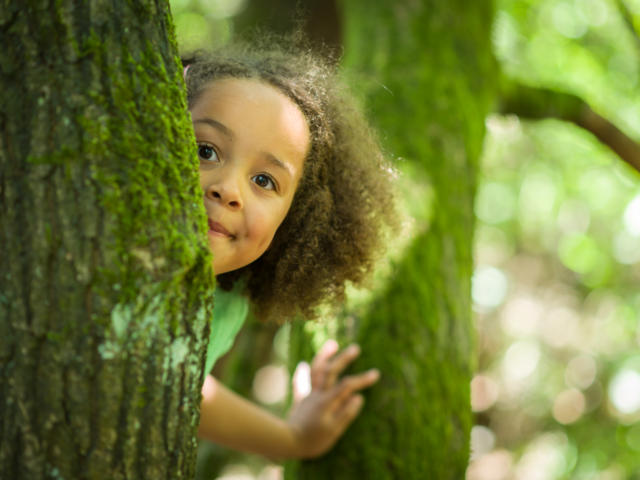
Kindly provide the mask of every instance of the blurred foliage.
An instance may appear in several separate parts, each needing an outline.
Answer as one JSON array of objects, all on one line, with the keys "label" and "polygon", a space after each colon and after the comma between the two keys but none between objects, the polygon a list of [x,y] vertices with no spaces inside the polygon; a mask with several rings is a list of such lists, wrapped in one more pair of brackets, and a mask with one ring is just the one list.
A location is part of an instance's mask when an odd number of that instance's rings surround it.
[{"label": "blurred foliage", "polygon": [[[473,458],[467,474],[468,480],[547,479],[640,479],[640,289],[640,176],[591,136],[575,126],[553,120],[526,123],[513,116],[488,118],[481,183],[477,194],[476,268],[473,280],[473,296],[478,338],[478,372],[472,383],[472,405],[478,417],[472,433]],[[640,39],[630,26],[640,30],[640,0],[498,0],[493,36],[495,52],[506,75],[527,84],[579,95],[597,112],[611,120],[633,138],[640,141]],[[171,0],[181,51],[223,44],[233,36],[232,18],[248,6],[246,0]],[[279,478],[279,468],[254,458],[244,466],[237,459],[221,478]],[[276,348],[275,367],[286,364],[284,348]]]},{"label": "blurred foliage", "polygon": [[[476,203],[477,225],[473,293],[479,348],[478,373],[472,384],[472,403],[478,419],[472,434],[473,459],[468,472],[468,479],[640,479],[640,364],[638,355],[640,307],[640,176],[587,133],[574,126],[554,120],[526,123],[511,117],[489,117],[482,174]],[[634,138],[640,139],[639,52],[637,40],[614,0],[534,1],[499,0],[494,30],[494,48],[505,74],[527,84],[577,94]],[[625,4],[638,25],[640,1]]]},{"label": "blurred foliage", "polygon": [[210,49],[224,44],[230,40],[233,27],[232,18],[240,13],[246,8],[248,0],[169,0],[175,25],[179,48],[181,54],[198,49]]}]

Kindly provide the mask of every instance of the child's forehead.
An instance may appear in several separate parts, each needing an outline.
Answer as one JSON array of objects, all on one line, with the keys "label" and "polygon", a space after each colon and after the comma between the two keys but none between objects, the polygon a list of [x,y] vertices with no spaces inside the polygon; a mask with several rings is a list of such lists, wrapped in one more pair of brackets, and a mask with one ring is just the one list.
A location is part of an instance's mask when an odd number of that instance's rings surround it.
[{"label": "child's forehead", "polygon": [[192,113],[205,114],[214,112],[220,114],[236,112],[243,116],[254,115],[261,115],[266,112],[271,112],[290,127],[294,136],[304,138],[309,142],[310,136],[309,122],[304,114],[297,104],[277,88],[266,82],[259,79],[249,78],[233,78],[225,77],[208,83],[198,100],[192,108]]},{"label": "child's forehead", "polygon": [[203,94],[212,97],[220,97],[224,99],[228,97],[241,98],[251,101],[263,100],[266,98],[277,98],[288,101],[297,107],[297,105],[278,88],[265,81],[258,78],[244,77],[224,77],[213,79],[203,86]]},{"label": "child's forehead", "polygon": [[311,136],[306,117],[294,102],[274,87],[260,80],[240,78],[224,78],[210,82],[192,107],[191,112],[194,126],[207,125],[223,133],[236,144],[248,146],[252,149],[271,153],[278,158],[290,159],[295,158],[304,161],[310,148]]}]

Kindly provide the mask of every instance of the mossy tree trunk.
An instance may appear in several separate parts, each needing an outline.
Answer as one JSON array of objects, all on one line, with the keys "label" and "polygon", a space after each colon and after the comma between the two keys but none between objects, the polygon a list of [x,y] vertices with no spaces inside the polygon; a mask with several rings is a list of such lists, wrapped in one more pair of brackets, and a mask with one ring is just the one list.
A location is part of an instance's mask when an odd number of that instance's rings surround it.
[{"label": "mossy tree trunk", "polygon": [[[358,84],[365,92],[369,115],[377,123],[384,146],[400,159],[398,165],[414,178],[427,178],[430,185],[430,215],[428,227],[414,236],[402,259],[395,264],[390,280],[355,323],[356,334],[341,339],[361,343],[363,354],[355,370],[377,366],[382,372],[381,382],[367,393],[364,412],[330,454],[316,461],[291,464],[286,478],[315,479],[464,479],[469,453],[469,432],[472,420],[469,397],[473,350],[470,304],[470,280],[472,269],[473,200],[486,116],[492,103],[495,69],[489,37],[492,14],[491,1],[429,0],[423,2],[348,0],[343,3],[345,66],[360,75]],[[308,356],[305,339],[292,346],[303,356]]]},{"label": "mossy tree trunk", "polygon": [[206,223],[198,186],[195,147],[183,92],[182,71],[179,65],[167,2],[147,0],[99,2],[25,0],[2,2],[0,9],[0,201],[0,473],[6,479],[160,479],[193,478],[195,442],[205,345],[212,305],[213,278],[205,233]]}]

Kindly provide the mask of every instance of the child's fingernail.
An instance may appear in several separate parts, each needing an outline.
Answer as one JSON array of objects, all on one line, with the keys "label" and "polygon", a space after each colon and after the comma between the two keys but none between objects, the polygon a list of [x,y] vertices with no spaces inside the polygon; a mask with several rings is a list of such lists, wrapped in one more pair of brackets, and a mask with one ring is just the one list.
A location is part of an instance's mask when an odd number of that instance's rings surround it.
[{"label": "child's fingernail", "polygon": [[359,345],[355,344],[353,344],[349,346],[350,353],[354,354],[358,354],[360,352],[360,348]]},{"label": "child's fingernail", "polygon": [[376,379],[380,377],[380,371],[377,369],[370,369],[368,373],[369,377],[373,379]]},{"label": "child's fingernail", "polygon": [[328,339],[323,346],[324,348],[333,349],[338,349],[339,347],[338,342],[333,339]]}]

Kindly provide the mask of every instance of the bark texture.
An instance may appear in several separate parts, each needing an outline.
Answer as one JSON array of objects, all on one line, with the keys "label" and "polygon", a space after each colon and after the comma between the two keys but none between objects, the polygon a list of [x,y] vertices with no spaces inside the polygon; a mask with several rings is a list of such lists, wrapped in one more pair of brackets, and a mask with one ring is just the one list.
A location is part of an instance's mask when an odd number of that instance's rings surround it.
[{"label": "bark texture", "polygon": [[[364,411],[329,455],[318,460],[291,464],[286,471],[289,479],[464,479],[469,455],[469,433],[472,421],[469,397],[473,350],[470,304],[470,280],[472,269],[473,202],[478,164],[484,133],[484,119],[492,104],[496,65],[491,52],[489,35],[493,9],[489,0],[475,2],[434,0],[421,2],[348,0],[343,3],[346,68],[360,73],[354,83],[364,92],[370,116],[377,124],[384,145],[398,160],[398,166],[416,182],[426,178],[431,196],[422,196],[429,225],[415,236],[384,287],[362,315],[352,315],[345,319],[351,333],[344,333],[342,341],[358,340],[363,352],[354,371],[377,366],[382,372],[381,381],[367,393]],[[309,326],[299,327],[292,348],[299,357],[309,357]]]},{"label": "bark texture", "polygon": [[193,478],[199,398],[212,303],[213,279],[205,232],[206,222],[198,186],[194,141],[183,92],[182,71],[178,63],[168,4],[163,1],[3,1],[0,10],[0,201],[0,471],[4,479],[92,479]]}]

